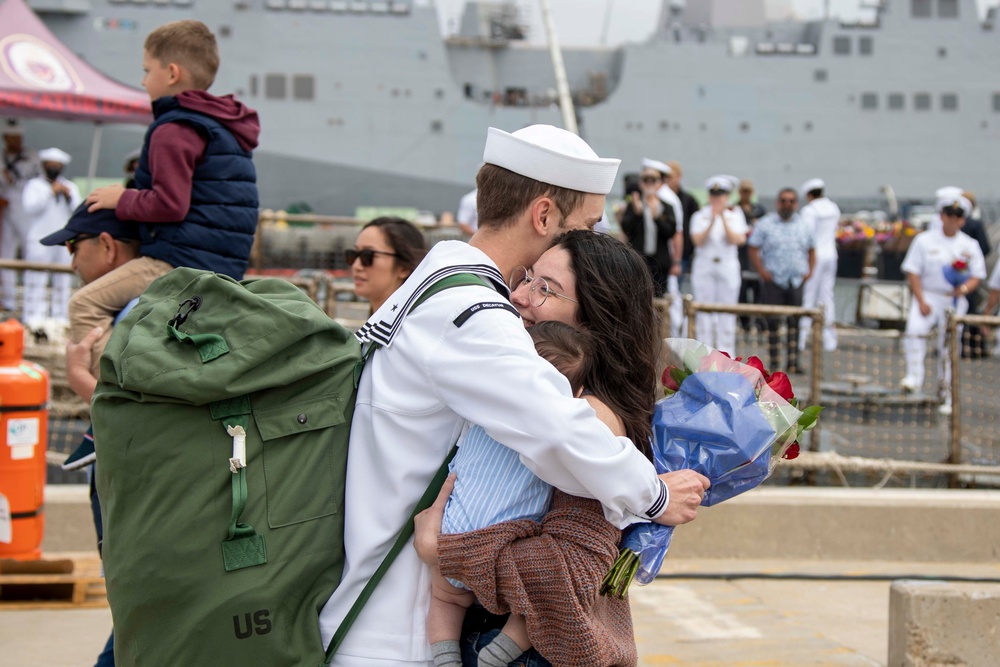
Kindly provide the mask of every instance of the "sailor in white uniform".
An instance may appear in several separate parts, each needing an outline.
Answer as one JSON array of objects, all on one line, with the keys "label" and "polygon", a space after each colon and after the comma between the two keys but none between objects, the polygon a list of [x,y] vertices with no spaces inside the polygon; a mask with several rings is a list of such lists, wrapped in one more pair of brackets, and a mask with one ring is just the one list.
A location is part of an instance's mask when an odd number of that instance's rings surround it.
[{"label": "sailor in white uniform", "polygon": [[[813,274],[803,287],[803,307],[810,308],[818,307],[824,310],[824,324],[822,334],[824,350],[831,351],[837,349],[837,338],[835,328],[835,312],[834,289],[836,278],[838,258],[836,234],[841,214],[839,207],[823,194],[826,186],[822,179],[814,178],[805,182],[801,189],[803,198],[808,202],[799,210],[799,215],[811,229],[815,243],[816,264]],[[803,350],[810,334],[812,318],[802,317],[799,324],[799,347]]]},{"label": "sailor in white uniform", "polygon": [[[15,119],[5,119],[0,122],[0,136],[3,142],[2,151],[3,162],[0,166],[0,198],[6,202],[6,206],[0,207],[0,259],[16,259],[19,249],[23,254],[29,223],[22,207],[22,198],[24,186],[28,181],[41,173],[37,155],[23,146],[23,131],[19,122]],[[12,312],[17,309],[16,292],[17,272],[13,270],[2,270],[0,274],[0,283],[2,283],[2,309]]]},{"label": "sailor in white uniform", "polygon": [[[691,220],[691,237],[694,248],[692,264],[692,289],[694,300],[701,303],[737,304],[742,277],[738,256],[738,247],[746,242],[749,229],[742,211],[729,206],[729,197],[739,180],[729,176],[714,176],[705,183],[710,203],[695,213]],[[699,312],[696,317],[696,334],[698,339],[715,348],[735,354],[736,314]]]},{"label": "sailor in white uniform", "polygon": [[[25,261],[69,265],[71,260],[66,246],[42,246],[41,239],[63,228],[72,213],[82,201],[77,185],[62,175],[63,168],[71,162],[70,155],[56,147],[38,151],[44,174],[31,179],[25,184],[22,196],[22,209],[28,223],[23,252]],[[56,327],[68,325],[68,307],[72,277],[72,273],[51,273],[52,291],[47,299],[45,293],[50,273],[37,271],[26,271],[24,279],[23,319],[26,326],[33,331],[45,329],[48,320],[53,320]],[[55,332],[49,330],[50,338]]]},{"label": "sailor in white uniform", "polygon": [[[602,218],[606,194],[613,185],[620,160],[599,158],[580,137],[551,126],[531,126],[510,134],[490,127],[479,177],[481,211],[487,194],[482,184],[500,172],[530,187],[533,180],[585,193],[577,209],[563,214],[550,195],[537,196],[508,219],[483,219],[471,242],[438,242],[406,281],[357,333],[364,346],[379,345],[363,370],[352,425],[345,503],[345,569],[341,583],[320,614],[320,630],[327,644],[394,541],[409,514],[468,421],[482,426],[489,435],[521,454],[522,461],[542,479],[571,494],[597,498],[604,504],[606,519],[619,526],[650,520],[668,523],[691,520],[708,481],[689,470],[658,477],[649,461],[627,440],[613,437],[586,402],[573,398],[567,380],[537,354],[510,299],[506,281],[515,266],[531,266],[563,230],[593,226]],[[398,667],[431,664],[425,622],[430,596],[430,571],[407,545],[392,564],[346,636],[332,663],[342,667]],[[429,285],[450,274],[472,272],[486,279],[494,286],[461,286],[438,292],[411,311],[410,306]]]},{"label": "sailor in white uniform", "polygon": [[[950,386],[951,370],[948,351],[945,345],[947,314],[950,310],[963,315],[969,310],[966,295],[977,287],[980,281],[986,277],[985,261],[978,243],[960,230],[973,206],[964,196],[938,199],[937,206],[941,224],[941,229],[931,229],[915,236],[900,268],[906,273],[912,298],[905,331],[904,350],[906,365],[906,375],[901,382],[902,389],[907,392],[919,391],[923,385],[927,338],[935,326],[938,331],[938,378],[940,385],[941,413],[948,415],[952,411]],[[956,280],[958,284],[949,280],[946,272],[959,261],[966,265],[965,274],[960,274]]]},{"label": "sailor in white uniform", "polygon": [[684,211],[680,196],[666,183],[673,174],[672,168],[664,162],[655,160],[643,159],[642,164],[644,168],[654,168],[661,172],[664,183],[657,191],[658,198],[671,207],[675,215],[676,231],[671,247],[672,253],[672,263],[669,276],[667,280],[667,293],[670,299],[669,310],[669,316],[672,335],[680,335],[683,317],[683,298],[679,288],[679,280],[683,251],[683,241]]}]

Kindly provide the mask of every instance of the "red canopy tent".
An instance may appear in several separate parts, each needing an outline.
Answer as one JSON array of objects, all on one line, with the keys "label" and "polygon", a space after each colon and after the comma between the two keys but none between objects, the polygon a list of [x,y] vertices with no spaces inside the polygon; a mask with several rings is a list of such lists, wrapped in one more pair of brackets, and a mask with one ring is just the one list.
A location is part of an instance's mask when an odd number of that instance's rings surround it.
[{"label": "red canopy tent", "polygon": [[22,0],[0,0],[0,116],[16,116],[58,120],[87,121],[96,123],[88,178],[92,178],[96,169],[101,123],[125,123],[148,124],[152,119],[150,103],[146,92],[117,83],[87,64],[61,43]]}]

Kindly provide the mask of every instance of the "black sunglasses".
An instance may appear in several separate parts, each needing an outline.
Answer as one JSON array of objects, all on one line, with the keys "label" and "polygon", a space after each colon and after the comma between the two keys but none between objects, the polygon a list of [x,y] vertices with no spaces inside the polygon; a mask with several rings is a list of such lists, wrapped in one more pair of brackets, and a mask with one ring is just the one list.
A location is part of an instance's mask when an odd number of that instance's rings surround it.
[{"label": "black sunglasses", "polygon": [[345,249],[345,259],[348,266],[353,265],[356,260],[360,258],[363,267],[371,267],[374,261],[375,255],[384,255],[398,258],[401,256],[397,253],[368,249],[363,249],[359,250],[353,249]]},{"label": "black sunglasses", "polygon": [[86,234],[81,234],[65,242],[65,244],[70,253],[70,254],[74,254],[76,250],[78,242],[98,238],[98,235]]},{"label": "black sunglasses", "polygon": [[646,183],[655,183],[661,181],[662,179],[658,177],[652,176],[645,176],[641,178],[641,182]]},{"label": "black sunglasses", "polygon": [[797,203],[797,199],[795,198],[780,198],[778,203],[784,203],[793,204]]},{"label": "black sunglasses", "polygon": [[949,206],[942,209],[942,213],[948,216],[965,218],[965,210],[960,207]]}]

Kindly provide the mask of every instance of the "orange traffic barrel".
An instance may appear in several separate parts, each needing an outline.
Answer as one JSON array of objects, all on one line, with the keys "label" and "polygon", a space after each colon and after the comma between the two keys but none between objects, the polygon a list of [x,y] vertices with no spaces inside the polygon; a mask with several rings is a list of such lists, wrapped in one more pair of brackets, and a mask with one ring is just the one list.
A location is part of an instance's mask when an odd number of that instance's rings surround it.
[{"label": "orange traffic barrel", "polygon": [[49,389],[49,374],[42,366],[23,360],[24,332],[21,323],[11,319],[0,324],[0,558],[27,560],[40,558],[44,525],[43,500],[46,472],[47,426],[47,405]]}]

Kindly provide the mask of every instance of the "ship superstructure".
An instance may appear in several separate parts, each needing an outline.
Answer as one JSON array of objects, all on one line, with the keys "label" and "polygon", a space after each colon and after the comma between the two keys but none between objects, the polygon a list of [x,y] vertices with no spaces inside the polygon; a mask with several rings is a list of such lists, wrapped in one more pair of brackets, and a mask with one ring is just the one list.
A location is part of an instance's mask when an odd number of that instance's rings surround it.
[{"label": "ship superstructure", "polygon": [[[1000,159],[993,147],[1000,133],[1000,43],[991,14],[981,22],[973,0],[882,0],[869,22],[846,24],[834,21],[766,23],[761,0],[666,0],[653,38],[618,48],[574,48],[564,53],[582,134],[600,154],[624,158],[623,173],[645,156],[681,161],[691,184],[717,171],[752,177],[763,194],[822,175],[834,196],[870,196],[889,183],[900,197],[926,197],[941,184],[957,183],[988,199],[1000,195],[995,179]],[[488,126],[512,130],[534,123],[561,124],[548,50],[528,43],[510,3],[470,1],[456,36],[441,38],[433,4],[414,0],[36,0],[28,2],[57,37],[93,65],[122,82],[139,85],[143,39],[150,30],[167,21],[192,17],[206,22],[219,39],[223,63],[212,93],[233,92],[259,111],[262,122],[261,146],[255,154],[263,206],[275,208],[303,201],[322,213],[352,214],[358,205],[409,206],[437,211],[452,209],[473,184]],[[140,128],[106,128],[100,174],[117,175],[124,155],[141,143]],[[88,133],[55,122],[32,128],[71,152],[89,153]]]}]

